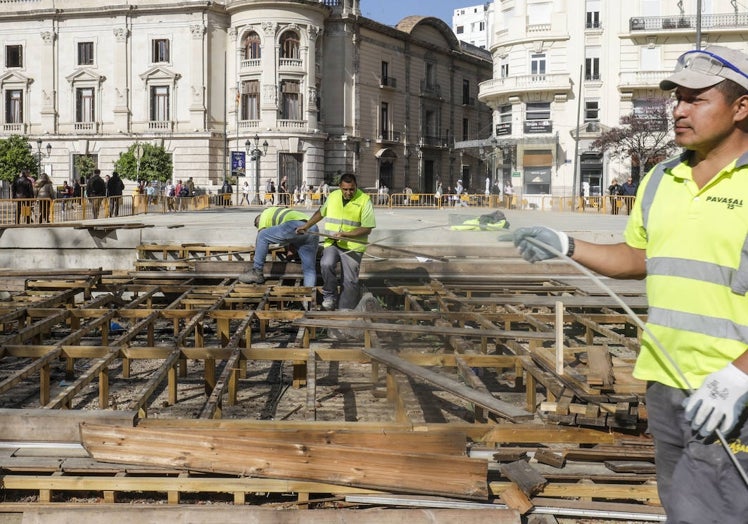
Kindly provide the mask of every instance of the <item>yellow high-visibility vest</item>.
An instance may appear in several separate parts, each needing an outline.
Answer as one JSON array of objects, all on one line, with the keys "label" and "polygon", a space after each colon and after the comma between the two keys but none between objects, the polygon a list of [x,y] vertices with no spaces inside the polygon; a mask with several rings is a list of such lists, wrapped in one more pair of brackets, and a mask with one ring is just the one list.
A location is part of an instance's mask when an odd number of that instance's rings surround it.
[{"label": "yellow high-visibility vest", "polygon": [[[727,166],[700,190],[694,181],[691,169],[687,163],[689,152],[657,165],[646,177],[639,188],[633,210],[624,234],[626,243],[635,248],[647,250],[647,293],[649,305],[647,326],[677,364],[693,388],[700,387],[707,375],[722,368],[745,351],[748,345],[748,198],[748,154]],[[634,377],[684,389],[688,387],[648,333],[643,333],[641,350],[634,371]]]},{"label": "yellow high-visibility vest", "polygon": [[[352,199],[344,207],[341,190],[332,191],[323,207],[325,219],[324,231],[331,235],[342,231],[352,231],[362,226],[362,218],[365,208],[372,205],[369,196],[358,188]],[[354,239],[348,238],[338,240],[327,238],[323,243],[324,248],[335,243],[341,248],[363,253],[367,245],[359,242],[368,242],[368,235],[363,235]]]}]

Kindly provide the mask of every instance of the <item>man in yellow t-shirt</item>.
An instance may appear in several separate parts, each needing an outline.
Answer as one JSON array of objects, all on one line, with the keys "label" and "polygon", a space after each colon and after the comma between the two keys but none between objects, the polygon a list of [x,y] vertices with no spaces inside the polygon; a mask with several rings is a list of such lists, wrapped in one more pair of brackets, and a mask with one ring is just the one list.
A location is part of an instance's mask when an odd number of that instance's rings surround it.
[{"label": "man in yellow t-shirt", "polygon": [[[647,381],[647,404],[649,429],[655,440],[658,491],[671,523],[744,523],[748,521],[748,486],[744,478],[748,462],[748,308],[748,193],[748,54],[720,46],[709,46],[702,50],[688,51],[679,57],[674,73],[659,84],[664,91],[674,90],[676,104],[673,109],[675,141],[685,152],[656,166],[640,183],[622,243],[605,245],[584,242],[546,227],[521,228],[512,235],[523,257],[531,262],[553,258],[554,253],[530,241],[537,240],[597,272],[614,278],[643,278],[647,279],[648,318],[633,376]],[[714,445],[717,430],[724,435],[730,447]]]}]

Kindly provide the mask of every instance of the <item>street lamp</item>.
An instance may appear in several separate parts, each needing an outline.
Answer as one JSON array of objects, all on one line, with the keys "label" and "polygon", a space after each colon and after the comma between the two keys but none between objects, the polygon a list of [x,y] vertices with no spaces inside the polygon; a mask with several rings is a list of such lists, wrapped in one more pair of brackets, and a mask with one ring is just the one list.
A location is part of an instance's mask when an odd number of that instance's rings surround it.
[{"label": "street lamp", "polygon": [[264,140],[260,148],[259,137],[256,133],[253,139],[253,144],[248,138],[245,142],[245,147],[246,153],[250,156],[250,160],[256,161],[255,174],[254,189],[257,196],[257,203],[260,204],[261,200],[259,196],[260,166],[260,158],[266,155],[269,145],[266,139]]},{"label": "street lamp", "polygon": [[[37,176],[41,175],[42,171],[41,166],[42,156],[43,158],[42,149],[42,144],[43,142],[41,138],[36,139],[37,149],[36,155],[37,165]],[[49,157],[51,154],[52,146],[49,142],[45,148],[46,150],[46,157]],[[31,144],[28,144],[28,148],[31,153],[32,148]]]}]

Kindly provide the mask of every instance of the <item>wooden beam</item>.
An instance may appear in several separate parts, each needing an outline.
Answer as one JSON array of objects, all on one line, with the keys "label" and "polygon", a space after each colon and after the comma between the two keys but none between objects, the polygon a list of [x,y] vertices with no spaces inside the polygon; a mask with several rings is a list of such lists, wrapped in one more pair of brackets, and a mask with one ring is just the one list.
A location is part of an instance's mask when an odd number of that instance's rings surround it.
[{"label": "wooden beam", "polygon": [[192,470],[276,478],[289,478],[333,483],[350,486],[485,500],[488,494],[486,485],[487,465],[486,461],[446,455],[395,452],[379,449],[365,449],[354,446],[318,446],[301,442],[268,441],[263,439],[204,437],[197,441],[185,438],[182,432],[136,428],[123,428],[82,424],[81,434],[84,446],[98,460],[125,463],[155,464]]},{"label": "wooden beam", "polygon": [[489,394],[481,393],[439,374],[414,365],[383,350],[372,348],[363,350],[369,357],[410,376],[423,380],[468,401],[476,404],[501,417],[514,422],[532,419],[532,414],[511,404],[500,400]]}]

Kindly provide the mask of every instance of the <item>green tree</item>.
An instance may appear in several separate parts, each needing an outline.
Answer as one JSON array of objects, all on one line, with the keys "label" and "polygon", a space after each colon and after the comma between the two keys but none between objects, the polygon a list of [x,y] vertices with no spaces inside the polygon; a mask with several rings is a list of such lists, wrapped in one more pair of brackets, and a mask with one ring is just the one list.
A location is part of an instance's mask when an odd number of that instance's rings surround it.
[{"label": "green tree", "polygon": [[87,181],[91,175],[96,167],[96,164],[92,156],[88,155],[80,155],[75,158],[75,166],[77,173],[79,177],[84,177]]},{"label": "green tree", "polygon": [[[163,147],[141,142],[131,145],[128,150],[121,155],[118,160],[114,162],[114,168],[120,175],[124,179],[138,181],[142,180],[149,182],[154,181],[165,182],[172,178],[173,166],[171,155]],[[137,156],[138,148],[140,151],[140,157],[138,161]]]},{"label": "green tree", "polygon": [[0,180],[11,182],[22,169],[27,169],[32,173],[38,175],[38,163],[36,158],[32,151],[27,138],[19,135],[13,135],[5,139],[0,139]]},{"label": "green tree", "polygon": [[666,100],[658,101],[649,106],[648,111],[632,113],[621,118],[621,127],[612,128],[601,134],[599,138],[592,143],[592,148],[609,154],[611,158],[621,160],[631,160],[632,164],[640,166],[640,173],[642,177],[657,162],[663,160],[675,152],[676,146],[673,137],[672,125]]}]

